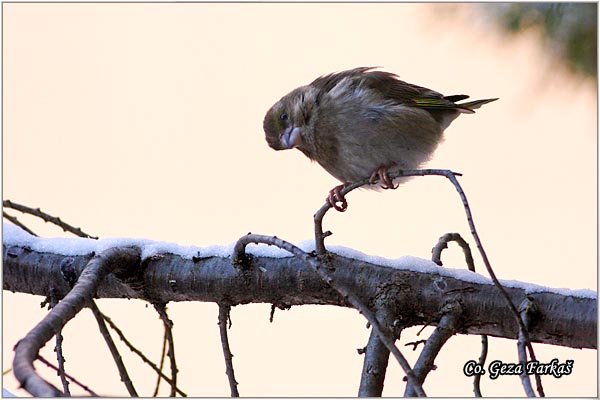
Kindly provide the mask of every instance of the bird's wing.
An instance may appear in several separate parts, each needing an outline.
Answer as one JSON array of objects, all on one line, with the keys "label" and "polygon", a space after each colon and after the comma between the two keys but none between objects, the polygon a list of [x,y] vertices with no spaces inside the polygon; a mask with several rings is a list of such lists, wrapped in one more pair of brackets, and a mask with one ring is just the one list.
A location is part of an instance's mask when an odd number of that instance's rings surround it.
[{"label": "bird's wing", "polygon": [[326,93],[330,91],[341,81],[346,78],[357,78],[363,76],[368,71],[378,67],[359,67],[354,69],[338,72],[328,74],[320,77],[314,80],[310,85],[318,89],[322,93]]},{"label": "bird's wing", "polygon": [[324,94],[330,91],[343,79],[350,78],[354,86],[363,85],[377,92],[385,99],[409,106],[423,108],[429,110],[457,110],[461,112],[473,112],[468,108],[455,103],[457,101],[464,100],[470,96],[464,95],[457,95],[445,96],[437,92],[427,88],[405,82],[399,79],[397,75],[389,72],[381,71],[373,71],[374,67],[360,67],[353,69],[321,76],[311,83],[310,85],[319,89],[319,93]]},{"label": "bird's wing", "polygon": [[394,74],[381,71],[371,71],[364,75],[365,84],[373,89],[378,91],[386,98],[408,106],[423,108],[429,110],[457,110],[463,112],[472,112],[472,111],[454,102],[464,100],[470,96],[464,95],[457,95],[445,96],[433,90],[406,82],[401,80]]}]

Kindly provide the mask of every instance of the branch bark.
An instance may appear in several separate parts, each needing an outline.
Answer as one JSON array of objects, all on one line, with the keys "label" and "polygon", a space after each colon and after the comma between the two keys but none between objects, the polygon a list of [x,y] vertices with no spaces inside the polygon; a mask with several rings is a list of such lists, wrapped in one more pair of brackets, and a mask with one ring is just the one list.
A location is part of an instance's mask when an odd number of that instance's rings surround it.
[{"label": "branch bark", "polygon": [[[448,339],[457,332],[460,326],[459,322],[462,312],[462,308],[458,302],[449,303],[444,307],[443,314],[435,330],[427,340],[421,353],[414,367],[415,374],[419,382],[423,383],[427,375],[434,367],[434,362],[439,352]],[[410,383],[408,383],[403,397],[415,397],[416,393]]]},{"label": "branch bark", "polygon": [[[359,386],[358,397],[381,397],[383,390],[389,358],[390,352],[380,339],[374,329],[372,329],[367,345],[364,349],[364,358],[360,384]],[[402,328],[397,322],[392,314],[387,308],[379,309],[376,315],[380,325],[388,327],[392,332],[393,338],[398,338]]]},{"label": "branch bark", "polygon": [[[110,273],[99,285],[96,292],[96,298],[141,298],[152,302],[187,301],[200,301],[231,304],[262,303],[294,305],[309,304],[323,304],[351,307],[348,301],[327,285],[317,273],[295,257],[276,258],[252,256],[253,268],[241,274],[232,264],[229,257],[213,257],[191,260],[172,254],[164,254],[145,259],[138,267],[134,288]],[[393,309],[403,311],[396,317],[402,326],[435,325],[443,306],[450,301],[459,301],[463,308],[460,334],[483,334],[513,339],[518,339],[518,327],[513,322],[514,318],[505,301],[492,284],[473,283],[438,273],[417,272],[392,268],[330,253],[331,276],[358,296],[367,304],[372,304],[381,291],[393,286],[398,296],[389,300],[395,302]],[[526,293],[524,289],[507,287],[507,291],[513,302],[519,304],[526,298],[535,303],[539,310],[539,317],[530,330],[531,339],[535,342],[578,348],[597,348],[597,299],[567,295],[552,292]],[[47,296],[52,294],[61,299],[71,290],[61,271],[60,266],[66,257],[73,272],[79,275],[93,255],[67,257],[61,254],[41,253],[22,246],[4,245],[4,290]]]}]

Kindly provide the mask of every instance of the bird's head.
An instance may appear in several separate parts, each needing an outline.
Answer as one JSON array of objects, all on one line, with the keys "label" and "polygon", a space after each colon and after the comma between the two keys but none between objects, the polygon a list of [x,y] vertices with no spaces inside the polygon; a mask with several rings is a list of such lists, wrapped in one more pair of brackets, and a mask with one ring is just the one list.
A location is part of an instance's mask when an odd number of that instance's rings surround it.
[{"label": "bird's head", "polygon": [[271,148],[278,150],[283,150],[295,148],[303,149],[306,142],[306,135],[308,131],[309,120],[314,103],[313,89],[305,86],[294,90],[285,96],[269,109],[264,119],[263,126],[265,133],[266,140]]}]

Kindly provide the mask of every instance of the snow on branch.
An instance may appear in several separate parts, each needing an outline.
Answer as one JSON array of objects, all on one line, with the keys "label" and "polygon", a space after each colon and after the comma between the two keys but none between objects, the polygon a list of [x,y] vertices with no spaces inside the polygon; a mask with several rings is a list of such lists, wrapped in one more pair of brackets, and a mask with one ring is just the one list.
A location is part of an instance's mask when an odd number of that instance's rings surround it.
[{"label": "snow on branch", "polygon": [[[94,255],[114,247],[132,247],[140,249],[140,263],[135,270],[112,273],[99,283],[96,293],[97,298],[140,298],[155,302],[184,301],[202,301],[233,305],[249,303],[269,303],[281,306],[308,304],[326,304],[351,307],[348,301],[327,285],[315,271],[284,251],[260,245],[248,245],[246,251],[251,255],[250,268],[241,272],[233,266],[231,256],[235,244],[202,248],[140,239],[43,239],[35,237],[13,225],[5,223],[3,240],[4,290],[63,298],[71,288],[67,279],[70,274],[79,275]],[[332,253],[329,261],[330,273],[336,281],[349,288],[367,304],[372,304],[381,296],[394,293],[392,309],[397,311],[396,317],[403,326],[436,324],[445,305],[458,300],[463,310],[458,333],[483,334],[513,339],[518,338],[518,327],[505,322],[513,319],[512,314],[489,279],[473,272],[440,267],[431,261],[412,257],[404,257],[394,260],[366,255],[352,249],[332,246],[327,249]],[[530,338],[536,342],[579,348],[597,348],[597,294],[590,290],[554,289],[527,283],[504,280],[503,284],[515,305],[527,300],[536,304],[539,311],[529,330]],[[309,252],[314,249],[314,241],[299,244],[302,250]]]}]

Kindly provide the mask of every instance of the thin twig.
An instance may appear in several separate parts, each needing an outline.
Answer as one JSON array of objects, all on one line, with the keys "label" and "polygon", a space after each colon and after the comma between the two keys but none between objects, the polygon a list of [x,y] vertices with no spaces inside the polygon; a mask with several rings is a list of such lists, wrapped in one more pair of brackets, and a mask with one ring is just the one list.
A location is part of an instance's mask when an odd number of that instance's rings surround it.
[{"label": "thin twig", "polygon": [[415,342],[409,342],[405,343],[405,346],[413,346],[413,349],[411,350],[416,351],[417,349],[419,344],[423,344],[423,345],[428,341],[423,339],[424,340],[413,341]]},{"label": "thin twig", "polygon": [[276,308],[275,304],[271,304],[270,314],[269,318],[269,322],[272,323],[274,319],[274,316]]},{"label": "thin twig", "polygon": [[3,206],[17,210],[24,213],[36,216],[42,219],[46,222],[50,222],[62,228],[65,232],[69,232],[74,234],[77,236],[86,238],[99,239],[84,232],[79,228],[75,228],[61,220],[60,218],[52,216],[46,213],[41,211],[40,208],[35,209],[22,205],[13,202],[9,200],[3,200]]},{"label": "thin twig", "polygon": [[107,328],[102,314],[93,300],[91,300],[88,305],[92,312],[97,322],[100,331],[108,347],[119,372],[121,380],[124,384],[131,397],[139,397],[130,378],[121,356]]},{"label": "thin twig", "polygon": [[245,248],[248,243],[262,243],[275,246],[286,250],[309,266],[318,273],[321,278],[335,290],[355,308],[365,316],[382,341],[394,356],[405,372],[408,380],[414,384],[417,394],[424,397],[425,393],[420,384],[416,379],[409,364],[395,344],[395,340],[384,330],[378,322],[375,316],[359,297],[343,286],[335,282],[331,276],[327,273],[318,260],[310,256],[299,248],[288,242],[275,237],[253,234],[249,234],[240,238],[234,247],[232,259],[235,266],[246,261]]},{"label": "thin twig", "polygon": [[[87,392],[92,396],[96,397],[100,396],[92,390],[86,385],[77,380],[76,378],[66,373],[65,372],[65,376],[72,381],[72,383],[76,384],[77,385]],[[39,356],[38,354],[37,359],[38,360],[50,368],[58,372],[59,368],[54,365],[48,361],[40,355]]]},{"label": "thin twig", "polygon": [[441,259],[441,254],[444,249],[448,248],[448,242],[453,241],[457,243],[462,249],[465,256],[465,261],[469,270],[475,272],[474,262],[470,248],[468,244],[462,237],[459,233],[447,233],[440,237],[437,243],[432,250],[432,261],[438,265],[443,266]]},{"label": "thin twig", "polygon": [[160,362],[157,372],[158,373],[157,378],[157,380],[154,392],[152,397],[157,397],[160,386],[161,378],[163,376],[170,381],[162,372],[166,355],[167,340],[166,329],[163,335],[163,340],[161,353]]},{"label": "thin twig", "polygon": [[273,323],[275,311],[276,309],[277,308],[281,310],[290,310],[292,306],[291,305],[283,304],[278,304],[272,303],[274,304],[271,304],[269,319],[269,323]]},{"label": "thin twig", "polygon": [[[324,239],[332,234],[331,231],[323,232],[322,221],[328,210],[332,208],[332,206],[327,200],[324,205],[314,214],[314,221],[315,239],[316,253],[319,255],[324,255],[326,250],[324,243]],[[397,171],[389,173],[389,177],[393,179],[401,177],[433,175],[442,176],[448,176],[448,174],[461,175],[461,174],[447,170],[431,169],[425,169],[423,170],[411,170]],[[372,184],[378,181],[372,182],[370,177],[358,181],[349,183],[340,190],[340,194],[344,196],[354,190],[363,186]]]},{"label": "thin twig", "polygon": [[[63,337],[61,328],[56,334],[55,339],[56,337],[55,351],[57,358],[58,367],[57,374],[59,375],[63,388],[65,395],[70,397],[71,395],[69,388],[69,383],[67,379],[65,370],[64,365],[65,360],[63,354],[62,347]],[[53,293],[50,297],[50,301],[49,305],[51,309],[58,304],[58,301]],[[53,289],[50,291],[54,293]]]},{"label": "thin twig", "polygon": [[[162,371],[162,364],[160,368],[143,354],[141,351],[131,344],[120,329],[109,317],[102,313],[102,316],[106,323],[114,330],[121,340],[133,353],[137,355],[156,372],[157,371],[159,382],[161,378],[171,385],[171,379],[165,375]],[[177,392],[183,397],[187,397],[187,394],[177,388]],[[165,340],[163,346],[163,355],[165,354],[166,344],[166,335]],[[157,392],[153,395],[155,396],[158,394]]]},{"label": "thin twig", "polygon": [[[486,360],[488,352],[488,335],[481,335],[481,351],[480,356],[478,361],[479,365],[483,366]],[[476,397],[482,397],[481,388],[480,389],[481,374],[475,374],[473,381],[473,387],[474,393]]]},{"label": "thin twig", "polygon": [[235,378],[232,358],[233,356],[230,349],[227,331],[228,327],[227,324],[230,319],[230,306],[225,304],[219,303],[219,311],[218,322],[222,347],[226,368],[226,372],[228,379],[231,393],[231,397],[239,397],[239,393],[237,387],[238,383]]},{"label": "thin twig", "polygon": [[524,339],[520,333],[519,338],[517,343],[519,363],[523,366],[524,370],[519,376],[526,395],[529,397],[536,397],[533,389],[531,383],[530,378],[525,369],[527,362],[527,351],[524,344]]},{"label": "thin twig", "polygon": [[431,325],[430,324],[428,321],[426,324],[422,326],[420,330],[417,332],[416,336],[420,336],[420,335],[424,330],[426,328]]},{"label": "thin twig", "polygon": [[[442,347],[451,336],[455,334],[459,326],[459,320],[462,313],[462,307],[459,302],[453,302],[445,305],[442,310],[442,316],[436,328],[427,340],[413,368],[414,373],[419,382],[423,383],[427,375],[434,367],[434,361]],[[404,397],[414,397],[416,394],[410,382],[406,387]]]},{"label": "thin twig", "polygon": [[170,397],[176,397],[176,392],[177,378],[178,370],[175,358],[174,341],[172,329],[173,323],[168,317],[166,310],[166,304],[162,303],[153,303],[154,307],[158,313],[160,318],[163,322],[167,339],[168,347],[167,354],[169,358],[171,370],[171,383],[170,381],[171,388]]},{"label": "thin twig", "polygon": [[[461,198],[467,217],[471,233],[474,239],[488,273],[494,284],[505,299],[519,326],[520,330],[520,334],[522,334],[526,345],[529,351],[531,360],[535,361],[536,359],[527,328],[524,323],[516,307],[512,301],[508,293],[496,276],[492,268],[476,229],[474,223],[470,208],[465,194],[455,176],[451,171],[447,171],[446,176],[454,185]],[[542,391],[540,395],[543,395],[543,388]]]},{"label": "thin twig", "polygon": [[36,234],[26,226],[20,222],[17,218],[3,211],[3,217],[5,218],[14,224],[27,232],[33,236],[37,237],[38,235]]},{"label": "thin twig", "polygon": [[57,357],[58,369],[57,373],[60,377],[64,392],[67,397],[71,395],[69,388],[69,381],[67,380],[64,365],[65,360],[63,355],[62,348],[63,337],[61,332],[56,333],[56,342],[55,349]]}]

